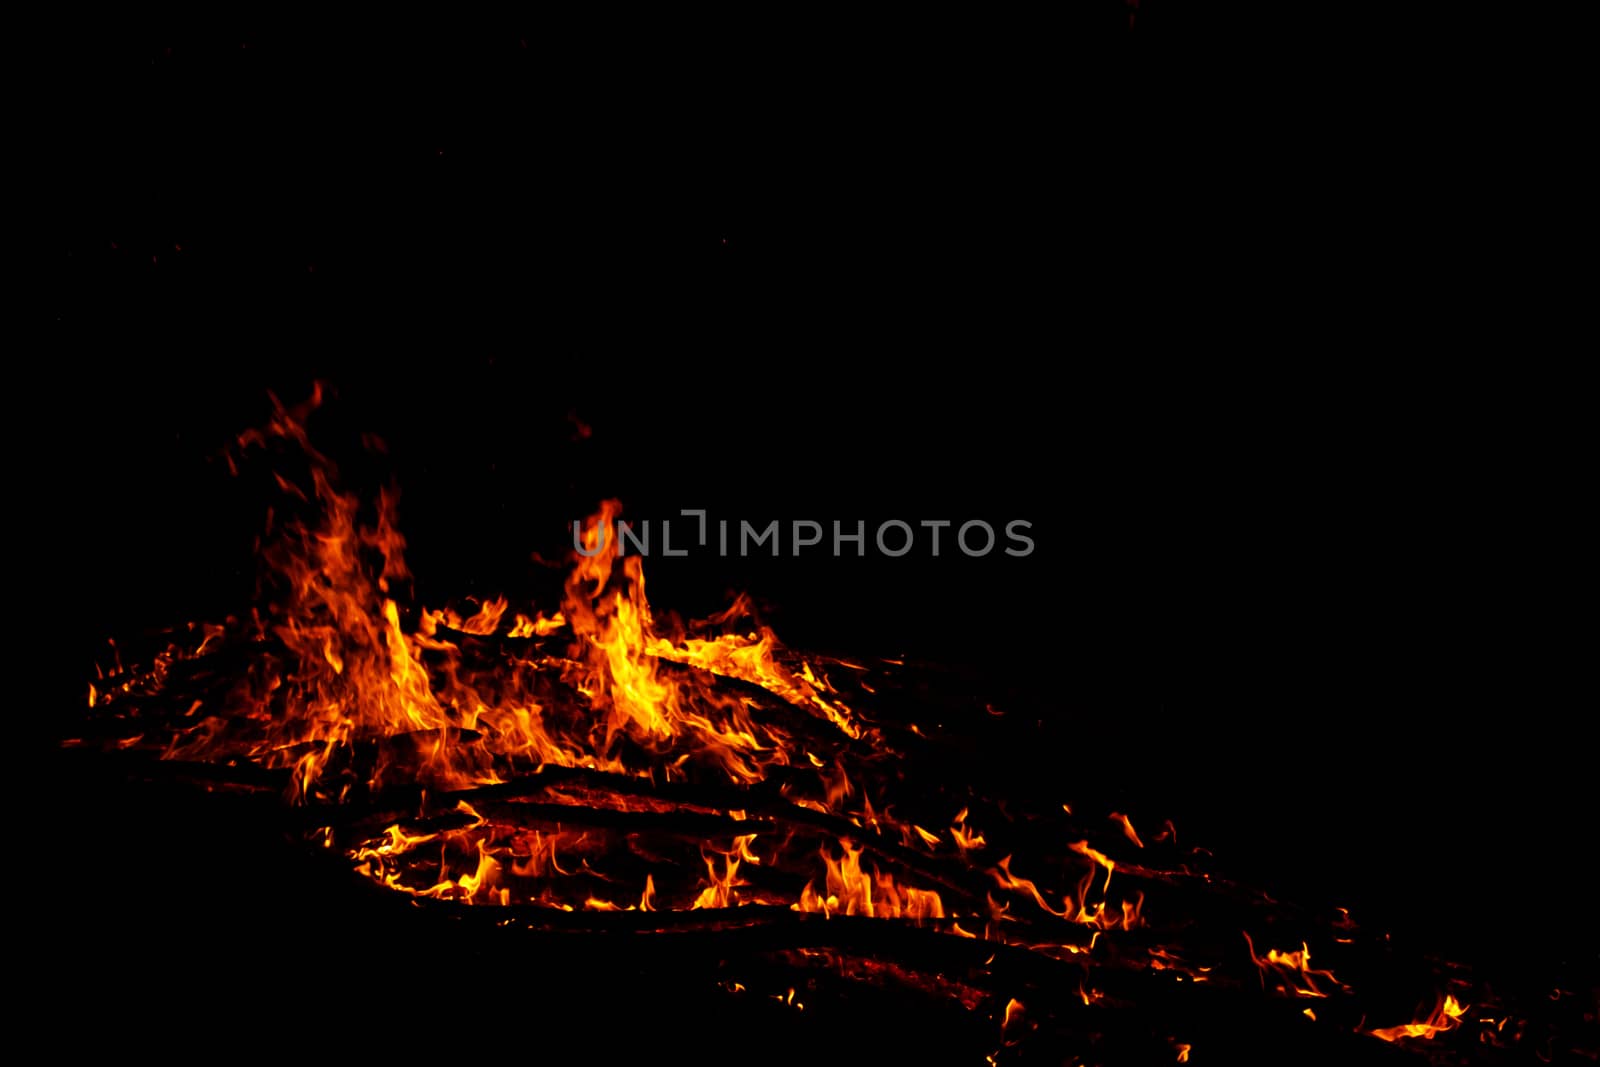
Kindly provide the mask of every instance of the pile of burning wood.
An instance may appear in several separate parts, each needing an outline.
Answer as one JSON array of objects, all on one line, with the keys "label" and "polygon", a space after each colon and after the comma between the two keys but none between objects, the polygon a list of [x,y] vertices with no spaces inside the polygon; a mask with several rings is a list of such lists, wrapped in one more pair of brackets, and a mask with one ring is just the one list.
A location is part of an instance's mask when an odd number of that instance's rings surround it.
[{"label": "pile of burning wood", "polygon": [[272,459],[281,495],[258,547],[263,569],[259,601],[246,615],[176,628],[140,651],[124,646],[89,687],[88,712],[65,745],[119,764],[119,773],[242,796],[372,894],[374,908],[402,904],[396,922],[448,924],[469,940],[628,935],[640,951],[711,961],[697,972],[731,999],[765,998],[813,1014],[854,997],[909,996],[970,1017],[989,1062],[1225,1062],[1249,1049],[1276,1049],[1283,1063],[1428,1058],[1446,1062],[1595,1058],[1593,999],[1559,988],[1531,1000],[1453,963],[1400,949],[1341,910],[1297,907],[1232,880],[1167,821],[995,779],[963,759],[1000,711],[939,687],[925,664],[800,654],[783,646],[742,598],[717,617],[686,624],[651,612],[640,559],[611,544],[618,506],[608,501],[587,525],[556,611],[515,610],[504,599],[436,609],[413,605],[392,496],[358,500],[307,433],[319,396],[241,437],[235,462]]}]

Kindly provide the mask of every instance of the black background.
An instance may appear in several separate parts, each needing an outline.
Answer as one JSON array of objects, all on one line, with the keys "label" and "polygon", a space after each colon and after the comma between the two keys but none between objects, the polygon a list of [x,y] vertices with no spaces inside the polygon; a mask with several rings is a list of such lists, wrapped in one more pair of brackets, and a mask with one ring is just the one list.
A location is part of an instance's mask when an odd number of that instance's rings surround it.
[{"label": "black background", "polygon": [[115,32],[63,44],[51,181],[45,366],[62,490],[75,500],[88,541],[70,552],[71,630],[82,670],[107,635],[241,609],[251,592],[250,546],[265,510],[259,484],[228,478],[220,451],[268,412],[268,390],[293,403],[321,378],[335,395],[321,421],[330,449],[375,486],[351,445],[361,431],[386,439],[419,599],[540,591],[571,520],[613,495],[638,519],[698,506],[729,520],[1029,519],[1033,556],[650,560],[652,602],[696,616],[748,588],[789,643],[865,655],[914,655],[985,674],[1035,727],[1027,750],[974,752],[1078,796],[1123,796],[1276,886],[1513,966],[1594,949],[1571,861],[1590,845],[1586,687],[1580,687],[1577,425],[1568,381],[1541,366],[1556,281],[1530,278],[1499,214],[1483,211],[1461,161],[1481,153],[1437,81],[1396,76],[1369,102],[1313,91],[1294,100],[1178,60],[1170,36],[1117,33],[1127,9],[1111,4],[1079,16],[1119,62],[1071,63],[1041,44],[970,67],[949,32],[938,49],[914,35],[859,84],[821,60],[799,62],[770,107],[749,95],[759,50],[672,52],[631,83],[567,54],[567,39],[545,28],[387,27],[369,32]]}]

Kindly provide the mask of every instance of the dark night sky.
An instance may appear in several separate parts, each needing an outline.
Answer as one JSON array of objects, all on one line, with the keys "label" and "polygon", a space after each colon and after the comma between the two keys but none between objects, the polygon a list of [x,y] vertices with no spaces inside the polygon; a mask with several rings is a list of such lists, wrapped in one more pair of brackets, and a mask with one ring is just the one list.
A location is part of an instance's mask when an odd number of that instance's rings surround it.
[{"label": "dark night sky", "polygon": [[[652,599],[693,612],[714,609],[730,587],[754,591],[793,642],[970,662],[1040,714],[1038,773],[1107,775],[1107,788],[1151,788],[1249,853],[1278,855],[1296,879],[1458,928],[1477,924],[1512,882],[1498,848],[1567,849],[1593,813],[1572,731],[1579,700],[1574,601],[1577,430],[1561,380],[1463,355],[1519,337],[1533,293],[1485,281],[1484,226],[1464,229],[1440,192],[1442,125],[1330,142],[1297,108],[1237,127],[1169,81],[1026,77],[926,98],[911,84],[841,124],[802,102],[773,115],[740,98],[744,71],[696,65],[692,102],[552,75],[546,35],[487,30],[353,42],[255,31],[238,39],[146,32],[67,50],[61,87],[74,120],[57,133],[45,338],[72,442],[62,473],[92,504],[106,540],[75,559],[85,649],[109,633],[233,606],[249,589],[249,547],[262,506],[218,470],[217,449],[264,413],[267,389],[296,400],[320,377],[339,393],[329,430],[388,439],[414,566],[434,596],[519,588],[534,580],[529,551],[559,552],[563,522],[612,494],[641,518],[701,505],[731,519],[1029,518],[1040,546],[1031,559],[652,565]],[[1112,770],[1073,771],[1084,721],[1104,724]],[[595,429],[573,443],[569,411]]]}]

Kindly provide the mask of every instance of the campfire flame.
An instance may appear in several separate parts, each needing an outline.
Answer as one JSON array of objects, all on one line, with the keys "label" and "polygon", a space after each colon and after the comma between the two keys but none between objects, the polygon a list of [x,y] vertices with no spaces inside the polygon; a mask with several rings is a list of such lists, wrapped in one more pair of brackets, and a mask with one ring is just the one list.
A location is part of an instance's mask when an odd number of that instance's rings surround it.
[{"label": "campfire flame", "polygon": [[[557,609],[548,614],[500,597],[414,611],[393,489],[368,502],[342,488],[337,466],[313,445],[306,423],[323,399],[320,389],[299,407],[276,406],[268,425],[244,434],[230,460],[237,466],[258,450],[289,457],[291,470],[274,475],[280,496],[257,548],[263,572],[255,611],[225,624],[192,625],[140,670],[117,661],[88,686],[91,721],[116,724],[106,746],[185,764],[256,768],[282,775],[284,801],[303,814],[307,840],[341,850],[355,874],[421,905],[555,914],[632,912],[642,923],[673,914],[708,921],[868,921],[912,928],[970,963],[916,973],[880,960],[849,963],[843,949],[786,956],[812,966],[820,957],[857,979],[916,981],[1001,1017],[1004,1044],[989,1061],[1034,1037],[1050,1010],[1098,1011],[1125,1001],[1127,981],[1218,985],[1268,998],[1316,999],[1319,1010],[1295,1007],[1294,1021],[1395,1042],[1433,1039],[1461,1027],[1467,1009],[1449,994],[1421,1021],[1368,1031],[1335,1006],[1353,993],[1329,968],[1312,968],[1307,940],[1296,950],[1225,947],[1182,947],[1185,916],[1152,919],[1158,904],[1191,892],[1218,914],[1235,914],[1225,885],[1204,869],[1204,850],[1180,851],[1170,819],[1147,839],[1120,810],[1078,822],[1071,806],[1022,819],[968,790],[905,799],[894,791],[929,738],[923,729],[874,717],[867,702],[904,666],[802,657],[784,646],[741,596],[723,613],[686,625],[651,611],[641,557],[623,554],[615,533],[622,506],[606,500],[581,528]],[[1010,950],[1089,967],[1054,992],[996,970]],[[1348,914],[1324,925],[1341,951],[1357,951]],[[188,663],[206,683],[191,694],[174,680]],[[241,650],[240,667],[208,668],[227,649]],[[1192,1046],[1178,1042],[1163,1049],[1186,1063]],[[767,993],[799,1009],[792,987]]]}]

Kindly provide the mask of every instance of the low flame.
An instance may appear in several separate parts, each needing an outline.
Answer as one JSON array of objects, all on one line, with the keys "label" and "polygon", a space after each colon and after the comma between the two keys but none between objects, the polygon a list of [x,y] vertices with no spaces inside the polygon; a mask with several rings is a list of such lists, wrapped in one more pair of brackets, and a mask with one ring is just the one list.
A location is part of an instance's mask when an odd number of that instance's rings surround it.
[{"label": "low flame", "polygon": [[705,850],[701,853],[707,869],[707,885],[690,906],[691,910],[734,907],[740,902],[735,889],[746,884],[738,877],[741,862],[759,866],[760,860],[749,848],[757,835],[752,834],[735,837],[731,848],[725,851]]},{"label": "low flame", "polygon": [[1431,1040],[1437,1035],[1459,1027],[1468,1009],[1459,1003],[1453,995],[1447,994],[1423,1020],[1399,1026],[1367,1031],[1371,1035],[1392,1043],[1405,1039],[1418,1039]]},{"label": "low flame", "polygon": [[1269,948],[1264,956],[1257,956],[1250,936],[1247,931],[1244,935],[1252,961],[1258,969],[1263,987],[1267,988],[1270,979],[1275,990],[1290,995],[1312,998],[1326,998],[1330,993],[1319,984],[1319,980],[1336,988],[1343,988],[1329,970],[1315,970],[1310,967],[1310,952],[1305,942],[1299,951],[1282,951]]},{"label": "low flame", "polygon": [[950,828],[952,839],[960,850],[965,853],[983,848],[986,842],[982,832],[967,825],[968,809],[964,806],[953,818]]},{"label": "low flame", "polygon": [[792,906],[794,910],[831,915],[862,916],[872,918],[941,919],[946,915],[939,892],[899,885],[892,877],[873,868],[864,871],[861,861],[862,848],[849,840],[840,840],[841,857],[835,859],[825,848],[821,853],[826,869],[824,891],[818,892],[811,881],[803,888],[799,902]]}]

